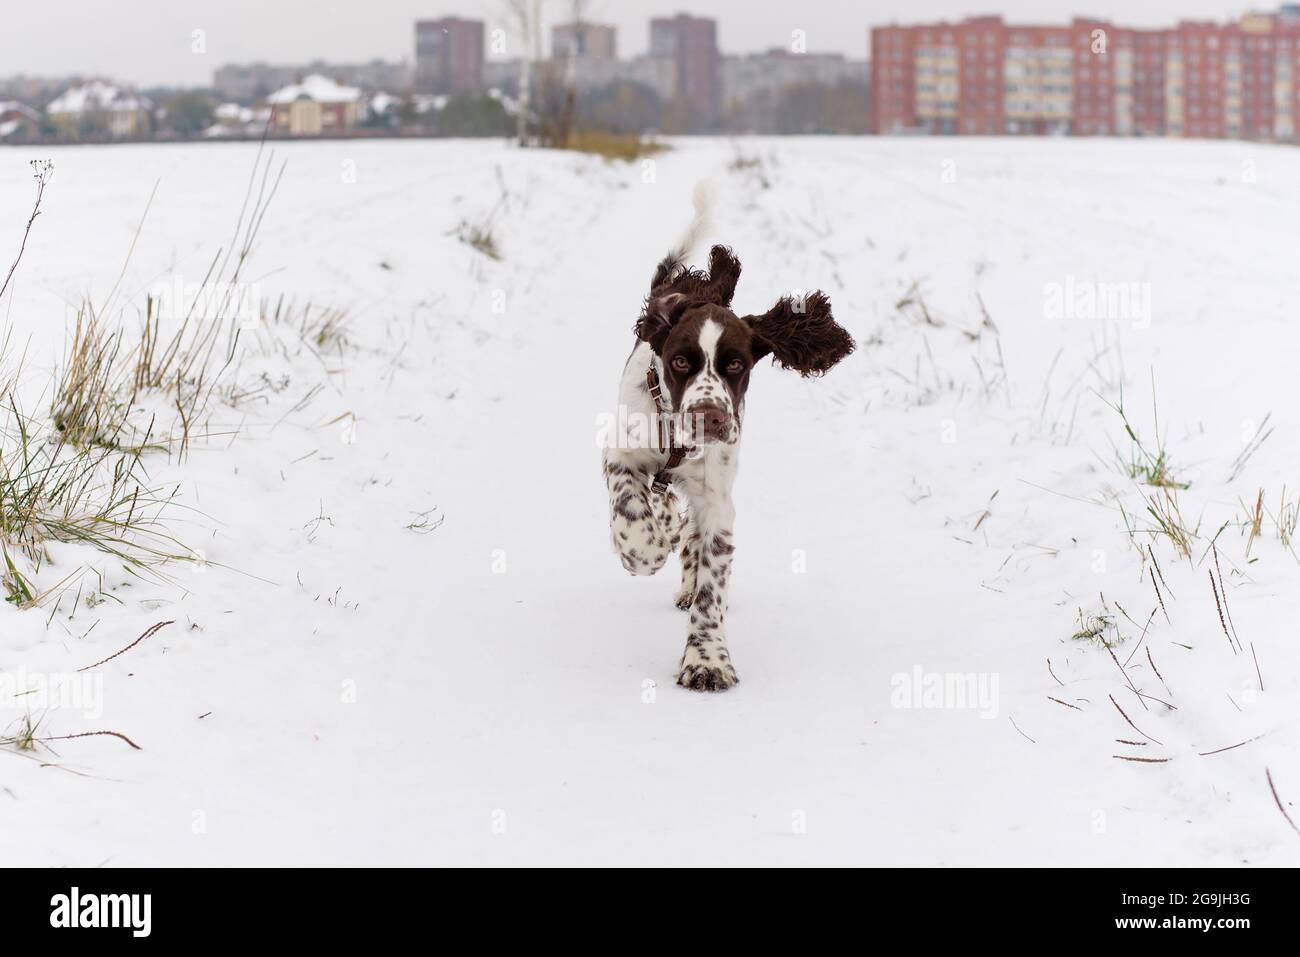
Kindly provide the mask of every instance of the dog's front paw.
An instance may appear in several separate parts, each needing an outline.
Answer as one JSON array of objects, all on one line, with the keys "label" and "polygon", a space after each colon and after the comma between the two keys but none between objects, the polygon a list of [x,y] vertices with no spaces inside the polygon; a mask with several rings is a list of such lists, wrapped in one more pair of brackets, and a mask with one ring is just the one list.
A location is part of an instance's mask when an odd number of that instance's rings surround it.
[{"label": "dog's front paw", "polygon": [[714,665],[691,664],[683,666],[676,678],[676,683],[685,688],[698,691],[718,692],[726,690],[739,682],[735,669],[730,664]]},{"label": "dog's front paw", "polygon": [[681,519],[674,510],[676,501],[670,491],[666,494],[655,493],[653,503],[650,498],[650,492],[629,478],[620,480],[612,505],[611,520],[611,541],[625,570],[636,576],[656,574],[679,545]]},{"label": "dog's front paw", "polygon": [[689,640],[682,658],[676,678],[677,684],[688,689],[702,691],[723,691],[739,682],[725,646],[719,641],[694,637]]},{"label": "dog's front paw", "polygon": [[674,599],[675,606],[680,610],[689,610],[693,604],[695,596],[694,589],[689,589],[684,587],[678,593]]},{"label": "dog's front paw", "polygon": [[653,575],[659,571],[665,563],[668,553],[662,549],[656,549],[652,540],[643,539],[633,545],[614,543],[622,565],[626,571],[635,576]]},{"label": "dog's front paw", "polygon": [[638,518],[615,511],[611,521],[612,542],[623,566],[630,574],[639,576],[655,574],[664,566],[672,550],[668,537],[662,533],[648,511]]}]

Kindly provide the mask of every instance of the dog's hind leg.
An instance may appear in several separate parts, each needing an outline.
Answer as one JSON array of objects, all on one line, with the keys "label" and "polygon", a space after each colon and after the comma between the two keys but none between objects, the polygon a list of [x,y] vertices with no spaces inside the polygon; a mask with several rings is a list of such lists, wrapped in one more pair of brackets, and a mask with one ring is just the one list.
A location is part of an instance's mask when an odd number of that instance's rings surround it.
[{"label": "dog's hind leg", "polygon": [[662,568],[668,557],[680,544],[683,524],[679,502],[671,487],[661,493],[652,488],[648,474],[623,461],[616,455],[607,454],[604,461],[604,472],[610,497],[611,517],[611,540],[624,568],[633,575],[652,575]]}]

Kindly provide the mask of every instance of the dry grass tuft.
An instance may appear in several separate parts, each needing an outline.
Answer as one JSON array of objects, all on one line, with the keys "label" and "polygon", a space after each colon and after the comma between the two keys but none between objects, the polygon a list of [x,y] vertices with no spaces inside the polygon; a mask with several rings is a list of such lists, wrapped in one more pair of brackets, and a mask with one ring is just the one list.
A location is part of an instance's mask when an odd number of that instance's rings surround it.
[{"label": "dry grass tuft", "polygon": [[[239,278],[280,177],[259,149],[231,244],[215,256],[191,306],[168,332],[157,301],[150,296],[144,305],[144,326],[137,338],[104,320],[117,289],[98,310],[89,300],[79,310],[67,349],[53,383],[48,416],[35,416],[23,409],[23,362],[0,381],[0,577],[6,601],[24,608],[37,605],[76,582],[91,566],[84,563],[42,592],[33,582],[51,560],[50,543],[86,546],[121,563],[131,573],[165,579],[160,566],[195,557],[171,532],[176,490],[157,488],[149,481],[143,461],[145,454],[163,451],[183,458],[214,403],[217,384],[235,356],[242,325],[239,300],[246,288]],[[23,240],[36,219],[50,170],[38,169],[36,203]],[[0,367],[7,350],[0,345]]]},{"label": "dry grass tuft", "polygon": [[453,232],[458,239],[494,261],[499,261],[501,257],[490,222],[472,223],[466,220],[462,220]]},{"label": "dry grass tuft", "polygon": [[1174,476],[1169,456],[1160,434],[1153,376],[1152,387],[1152,401],[1153,423],[1156,439],[1154,452],[1143,443],[1124,410],[1122,389],[1118,403],[1106,403],[1119,415],[1130,443],[1130,450],[1125,454],[1116,449],[1115,454],[1121,469],[1129,478],[1141,484],[1158,488],[1184,490],[1190,488],[1190,483],[1180,480]]},{"label": "dry grass tuft", "polygon": [[566,141],[561,148],[599,156],[607,160],[629,162],[662,153],[669,149],[667,145],[659,141],[637,134],[630,134],[596,131],[577,131],[569,134]]},{"label": "dry grass tuft", "polygon": [[1070,636],[1070,640],[1089,643],[1108,648],[1122,643],[1124,639],[1119,631],[1115,617],[1108,613],[1086,613],[1080,608],[1077,613],[1077,630]]}]

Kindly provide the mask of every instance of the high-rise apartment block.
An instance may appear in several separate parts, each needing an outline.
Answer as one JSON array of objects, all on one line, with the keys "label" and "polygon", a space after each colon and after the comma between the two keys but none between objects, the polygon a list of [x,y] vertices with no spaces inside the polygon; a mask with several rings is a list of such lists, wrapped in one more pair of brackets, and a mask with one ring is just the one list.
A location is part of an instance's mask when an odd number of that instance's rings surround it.
[{"label": "high-rise apartment block", "polygon": [[676,74],[676,95],[689,101],[702,120],[710,122],[718,117],[720,106],[719,57],[717,45],[716,20],[680,14],[670,18],[653,18],[650,23],[650,57],[671,60]]},{"label": "high-rise apartment block", "polygon": [[445,17],[436,20],[418,21],[415,26],[416,49],[415,70],[416,87],[420,92],[442,94],[480,90],[483,86],[485,35],[483,22],[455,17]]},{"label": "high-rise apartment block", "polygon": [[974,17],[955,23],[881,27],[871,30],[871,81],[872,129],[880,134],[910,130],[959,134],[1043,133],[1294,139],[1300,115],[1300,9],[1286,6],[1276,13],[1247,15],[1234,24],[1185,21],[1170,29],[1130,29],[1099,20],[1076,19],[1066,26],[1012,26],[995,17]]}]

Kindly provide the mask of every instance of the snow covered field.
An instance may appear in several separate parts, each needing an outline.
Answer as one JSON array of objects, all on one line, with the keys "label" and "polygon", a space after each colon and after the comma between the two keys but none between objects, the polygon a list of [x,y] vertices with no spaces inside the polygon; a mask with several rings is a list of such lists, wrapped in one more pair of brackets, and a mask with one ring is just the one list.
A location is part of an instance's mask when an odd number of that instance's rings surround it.
[{"label": "snow covered field", "polygon": [[[1235,142],[839,138],[681,141],[646,167],[480,142],[297,143],[275,149],[289,163],[245,276],[263,296],[347,310],[346,337],[313,349],[282,335],[226,373],[258,390],[250,400],[218,408],[188,457],[146,456],[153,482],[179,488],[172,529],[203,561],[172,566],[170,582],[146,582],[80,547],[55,545],[37,581],[48,588],[87,559],[99,570],[35,609],[0,605],[0,673],[35,683],[108,658],[160,621],[175,622],[96,669],[91,706],[40,708],[42,735],[118,730],[142,749],[104,735],[0,752],[0,846],[5,864],[806,864],[1300,864],[1300,776],[1300,560],[1285,541],[1300,495],[1294,393],[1296,232],[1300,151]],[[596,431],[615,389],[652,267],[689,218],[692,187],[703,177],[717,188],[716,234],[745,263],[735,308],[759,313],[789,290],[823,288],[860,348],[821,381],[760,364],[749,390],[727,636],[742,684],[721,696],[687,692],[672,684],[687,629],[674,605],[676,563],[651,580],[628,577],[610,550]],[[197,282],[233,228],[255,149],[234,145],[62,149],[5,313],[33,389],[47,386],[82,296],[101,302],[115,285],[155,180],[159,186],[118,292],[120,320],[135,331],[146,292],[162,283]],[[32,198],[26,152],[0,151],[0,239],[16,249]],[[459,239],[462,224],[489,225],[499,261]],[[1190,557],[1156,524],[1175,500]],[[35,697],[0,697],[4,726],[22,721]],[[1115,408],[1122,408],[1158,467],[1136,450]],[[1241,526],[1264,490],[1258,537]]]}]

